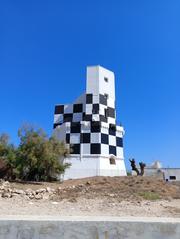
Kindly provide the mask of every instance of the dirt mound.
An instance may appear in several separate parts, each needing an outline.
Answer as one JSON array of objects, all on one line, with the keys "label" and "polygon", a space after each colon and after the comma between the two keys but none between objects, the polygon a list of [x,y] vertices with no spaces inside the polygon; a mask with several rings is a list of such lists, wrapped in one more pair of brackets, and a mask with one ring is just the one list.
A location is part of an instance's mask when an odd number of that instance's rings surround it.
[{"label": "dirt mound", "polygon": [[130,201],[135,200],[141,200],[146,199],[144,200],[173,199],[180,199],[180,184],[176,183],[176,185],[164,181],[156,178],[146,177],[95,177],[91,178],[82,179],[74,180],[70,180],[65,182],[56,190],[56,194],[53,195],[53,199],[58,200],[67,199],[72,200],[76,200],[81,197],[89,199],[100,198],[113,198],[120,202],[124,200]]},{"label": "dirt mound", "polygon": [[50,183],[10,183],[5,182],[5,186],[0,187],[0,192],[1,196],[9,198],[20,195],[26,198],[31,199],[44,199],[60,201],[64,199],[74,202],[81,198],[86,199],[93,199],[97,198],[102,199],[109,199],[118,202],[125,201],[123,200],[130,201],[154,200],[163,199],[165,200],[170,199],[180,199],[180,183],[172,184],[156,178],[154,177],[137,177],[96,177],[73,180],[64,181],[63,183],[58,182]]}]

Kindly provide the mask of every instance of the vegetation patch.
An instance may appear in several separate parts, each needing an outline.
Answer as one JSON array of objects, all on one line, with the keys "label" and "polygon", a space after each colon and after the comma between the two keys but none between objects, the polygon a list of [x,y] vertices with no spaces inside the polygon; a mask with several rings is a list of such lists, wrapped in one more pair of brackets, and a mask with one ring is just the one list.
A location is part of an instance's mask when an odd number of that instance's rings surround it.
[{"label": "vegetation patch", "polygon": [[140,196],[144,198],[142,199],[154,201],[156,200],[159,200],[160,199],[160,195],[158,193],[154,192],[140,192],[139,195]]},{"label": "vegetation patch", "polygon": [[18,179],[26,181],[50,181],[58,179],[59,175],[64,173],[65,169],[71,165],[64,163],[64,159],[69,153],[69,151],[64,143],[59,141],[55,136],[49,137],[47,135],[43,130],[39,128],[35,128],[30,125],[25,125],[19,129],[18,134],[20,143],[17,147],[9,142],[9,136],[6,134],[0,134],[0,178],[8,180]]}]

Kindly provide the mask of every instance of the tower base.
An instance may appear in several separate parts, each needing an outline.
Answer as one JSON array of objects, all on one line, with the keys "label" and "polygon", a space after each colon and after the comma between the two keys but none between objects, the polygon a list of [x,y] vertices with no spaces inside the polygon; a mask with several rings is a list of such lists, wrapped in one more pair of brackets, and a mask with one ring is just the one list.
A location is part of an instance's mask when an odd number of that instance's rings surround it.
[{"label": "tower base", "polygon": [[112,176],[110,177],[117,176],[127,176],[126,170],[124,162],[124,159],[116,158],[113,156],[108,156],[90,155],[84,156],[83,154],[83,157],[77,156],[70,156],[64,161],[71,164],[70,168],[66,169],[63,179],[65,180],[72,179],[82,178],[98,176]]}]

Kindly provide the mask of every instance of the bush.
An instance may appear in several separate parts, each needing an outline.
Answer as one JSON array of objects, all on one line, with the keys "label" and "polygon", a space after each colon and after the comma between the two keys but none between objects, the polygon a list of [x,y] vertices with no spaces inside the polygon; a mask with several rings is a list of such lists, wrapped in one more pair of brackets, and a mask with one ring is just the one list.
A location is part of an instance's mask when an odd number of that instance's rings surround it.
[{"label": "bush", "polygon": [[15,166],[16,162],[16,151],[15,147],[11,144],[9,142],[9,136],[6,134],[1,134],[0,137],[0,178],[11,179],[15,178],[16,172]]},{"label": "bush", "polygon": [[[16,148],[8,143],[8,141],[4,135],[1,136],[0,147],[0,165],[2,164],[3,173],[0,177],[6,177],[10,179],[14,177],[18,178],[22,180],[35,181],[49,181],[54,180],[58,178],[60,174],[64,173],[65,169],[71,165],[64,163],[64,157],[69,153],[64,143],[57,140],[54,136],[49,138],[42,129],[36,129],[32,126],[26,125],[19,129],[18,134],[20,141],[18,148]],[[9,177],[8,171],[11,172]]]}]

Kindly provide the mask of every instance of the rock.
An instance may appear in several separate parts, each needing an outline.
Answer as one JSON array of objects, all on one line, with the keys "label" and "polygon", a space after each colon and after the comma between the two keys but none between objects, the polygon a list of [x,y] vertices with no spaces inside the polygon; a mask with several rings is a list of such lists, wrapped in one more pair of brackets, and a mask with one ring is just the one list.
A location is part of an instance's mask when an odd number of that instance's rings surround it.
[{"label": "rock", "polygon": [[[29,196],[25,195],[23,195],[23,198],[26,200],[30,200]],[[21,194],[21,196],[22,196],[22,195]]]},{"label": "rock", "polygon": [[6,181],[2,183],[2,186],[6,187],[10,187],[10,183],[7,181]]},{"label": "rock", "polygon": [[109,194],[110,197],[114,197],[116,195],[114,194]]},{"label": "rock", "polygon": [[49,199],[49,195],[50,194],[47,193],[43,194],[42,198],[45,200],[48,200]]},{"label": "rock", "polygon": [[34,199],[34,195],[30,194],[32,195],[28,195],[29,199]]},{"label": "rock", "polygon": [[86,185],[90,185],[92,184],[88,181],[87,180]]},{"label": "rock", "polygon": [[11,198],[12,197],[11,193],[3,192],[1,196],[4,198]]},{"label": "rock", "polygon": [[11,195],[13,197],[18,196],[18,194],[12,192]]},{"label": "rock", "polygon": [[25,190],[26,195],[31,195],[32,193],[32,189],[28,188],[30,189]]},{"label": "rock", "polygon": [[32,191],[32,195],[34,195],[35,197],[36,193],[35,191],[34,191]]},{"label": "rock", "polygon": [[1,177],[0,182],[1,185],[4,181]]},{"label": "rock", "polygon": [[84,185],[82,184],[78,184],[78,187],[84,187]]},{"label": "rock", "polygon": [[72,198],[67,201],[73,203],[77,202],[77,199],[76,198]]},{"label": "rock", "polygon": [[41,194],[37,194],[36,196],[35,194],[35,199],[38,200],[42,199],[42,195]]},{"label": "rock", "polygon": [[49,186],[48,188],[47,186],[46,191],[50,193],[52,190]]},{"label": "rock", "polygon": [[54,193],[57,191],[55,189],[51,189],[51,192]]},{"label": "rock", "polygon": [[40,188],[42,189],[39,189],[35,191],[37,193],[35,194],[44,193],[46,192],[46,189],[44,188]]},{"label": "rock", "polygon": [[22,190],[17,189],[12,191],[14,192],[12,193],[21,194],[21,195],[24,194],[26,193]]}]

